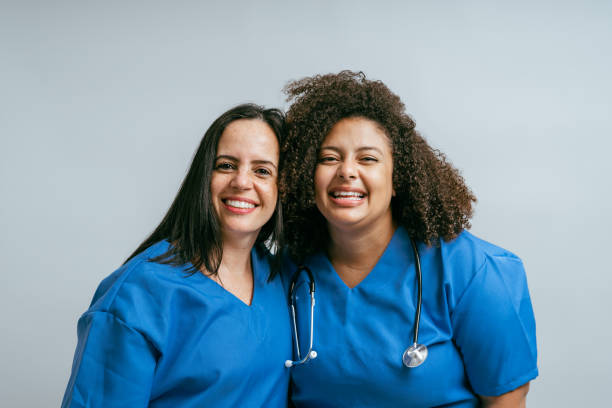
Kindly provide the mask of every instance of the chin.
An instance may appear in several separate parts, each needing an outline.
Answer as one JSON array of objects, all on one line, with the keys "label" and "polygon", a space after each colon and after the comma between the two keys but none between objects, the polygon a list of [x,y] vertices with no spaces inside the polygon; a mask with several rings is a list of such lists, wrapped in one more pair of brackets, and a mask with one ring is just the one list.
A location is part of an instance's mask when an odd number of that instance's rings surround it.
[{"label": "chin", "polygon": [[335,217],[333,218],[327,218],[327,222],[330,226],[343,229],[347,228],[351,228],[358,227],[362,223],[363,219],[362,217]]},{"label": "chin", "polygon": [[352,211],[340,211],[339,212],[335,211],[330,214],[329,213],[329,217],[324,217],[331,221],[344,224],[345,223],[353,224],[363,221],[366,218],[367,214],[365,214],[361,211]]},{"label": "chin", "polygon": [[227,224],[221,226],[222,231],[234,235],[238,234],[239,235],[243,235],[258,234],[261,229],[261,226],[245,225]]}]

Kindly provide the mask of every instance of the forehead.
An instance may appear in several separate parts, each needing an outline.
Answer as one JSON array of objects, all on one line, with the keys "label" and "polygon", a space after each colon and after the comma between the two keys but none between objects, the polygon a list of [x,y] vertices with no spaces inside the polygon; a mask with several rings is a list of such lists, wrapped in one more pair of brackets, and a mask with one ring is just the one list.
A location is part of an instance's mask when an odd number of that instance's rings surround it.
[{"label": "forehead", "polygon": [[342,119],[335,124],[323,141],[321,147],[336,147],[357,148],[367,146],[371,146],[390,151],[391,147],[391,141],[379,124],[369,119],[358,117],[353,118],[346,118]]},{"label": "forehead", "polygon": [[217,155],[227,154],[228,155],[237,155],[249,157],[254,156],[263,156],[271,161],[278,161],[279,147],[277,138],[274,132],[268,124],[258,119],[240,119],[232,122],[226,127],[221,136],[217,148]]}]

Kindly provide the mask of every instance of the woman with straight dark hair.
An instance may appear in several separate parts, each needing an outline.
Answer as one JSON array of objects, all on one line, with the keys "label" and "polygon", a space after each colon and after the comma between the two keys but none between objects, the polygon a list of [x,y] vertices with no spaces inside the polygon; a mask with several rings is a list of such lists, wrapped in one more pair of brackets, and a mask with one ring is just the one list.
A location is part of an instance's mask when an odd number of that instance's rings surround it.
[{"label": "woman with straight dark hair", "polygon": [[123,265],[100,284],[89,308],[78,321],[78,342],[69,383],[62,403],[62,407],[185,407],[222,406],[285,407],[287,403],[288,371],[277,363],[291,356],[290,326],[281,281],[275,278],[279,263],[267,248],[280,245],[282,222],[277,185],[280,143],[285,118],[281,111],[246,103],[227,111],[214,122],[203,137],[187,175],[172,205],[158,227],[134,252]]}]

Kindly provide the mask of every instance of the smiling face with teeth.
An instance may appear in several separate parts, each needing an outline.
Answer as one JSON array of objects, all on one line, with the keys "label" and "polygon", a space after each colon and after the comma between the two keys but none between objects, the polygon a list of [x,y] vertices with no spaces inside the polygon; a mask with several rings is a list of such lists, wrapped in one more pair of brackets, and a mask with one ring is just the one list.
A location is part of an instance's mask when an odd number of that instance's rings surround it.
[{"label": "smiling face with teeth", "polygon": [[391,198],[394,194],[392,181],[393,167],[393,160],[390,142],[383,130],[374,121],[359,117],[342,119],[334,125],[320,147],[318,161],[315,172],[315,198],[318,209],[326,219],[329,227],[341,230],[353,230],[366,227],[383,228],[392,228]]},{"label": "smiling face with teeth", "polygon": [[230,123],[223,132],[218,144],[215,165],[211,180],[211,192],[212,200],[221,228],[224,241],[233,237],[240,238],[246,236],[256,239],[263,225],[272,217],[277,201],[277,170],[279,158],[279,147],[275,132],[264,122],[257,119],[239,119]]}]

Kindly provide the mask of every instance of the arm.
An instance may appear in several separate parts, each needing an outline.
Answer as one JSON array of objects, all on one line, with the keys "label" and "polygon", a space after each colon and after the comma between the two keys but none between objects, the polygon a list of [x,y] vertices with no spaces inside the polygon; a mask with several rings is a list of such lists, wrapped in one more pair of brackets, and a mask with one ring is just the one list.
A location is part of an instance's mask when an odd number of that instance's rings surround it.
[{"label": "arm", "polygon": [[483,404],[483,407],[490,408],[525,408],[526,404],[526,398],[529,388],[529,383],[527,383],[511,391],[499,396],[479,396]]},{"label": "arm", "polygon": [[118,407],[126,407],[135,408],[148,406],[153,376],[156,365],[156,350],[142,334],[130,327],[111,313],[103,312],[90,312],[81,317],[78,324],[78,343],[74,359],[71,375],[61,407]]},{"label": "arm", "polygon": [[524,385],[537,376],[537,355],[535,333],[535,322],[522,263],[516,257],[488,257],[486,264],[475,276],[454,311],[453,318],[454,338],[462,355],[468,378],[475,393],[481,396],[485,406],[498,407],[522,407],[529,386]]}]

